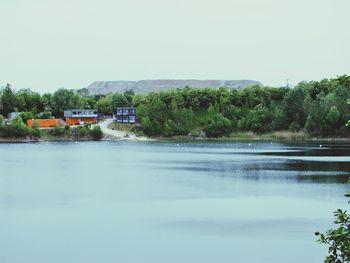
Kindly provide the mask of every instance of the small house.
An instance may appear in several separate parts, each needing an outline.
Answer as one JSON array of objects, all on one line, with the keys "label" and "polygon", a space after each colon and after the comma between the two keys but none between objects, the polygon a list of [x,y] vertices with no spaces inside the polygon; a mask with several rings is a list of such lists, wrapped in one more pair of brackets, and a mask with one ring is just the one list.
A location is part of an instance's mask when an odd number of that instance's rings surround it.
[{"label": "small house", "polygon": [[89,123],[96,123],[97,121],[98,114],[97,110],[91,109],[67,109],[69,110],[65,110],[64,113],[65,120],[68,125],[75,125]]},{"label": "small house", "polygon": [[46,128],[58,126],[63,125],[65,124],[61,122],[63,121],[59,119],[51,118],[53,119],[29,119],[27,120],[27,124],[29,127],[33,127],[33,126],[41,128]]},{"label": "small house", "polygon": [[116,113],[116,122],[119,123],[127,123],[132,124],[136,123],[136,108],[130,107],[118,107]]}]

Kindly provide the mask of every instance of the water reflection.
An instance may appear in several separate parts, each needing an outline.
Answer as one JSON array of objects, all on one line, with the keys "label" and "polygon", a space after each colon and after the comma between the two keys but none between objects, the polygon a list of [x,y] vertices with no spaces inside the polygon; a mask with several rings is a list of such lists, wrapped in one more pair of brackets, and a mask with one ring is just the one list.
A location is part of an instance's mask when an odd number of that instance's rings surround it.
[{"label": "water reflection", "polygon": [[345,183],[350,174],[350,160],[349,145],[333,144],[287,144],[264,142],[182,142],[89,142],[66,143],[0,144],[0,248],[1,262],[10,263],[33,262],[37,263],[80,262],[88,263],[103,262],[201,263],[256,262],[279,262],[282,257],[284,263],[305,262],[321,262],[327,250],[315,243],[314,231],[327,229],[332,221],[332,211],[347,204],[343,194],[348,187]]},{"label": "water reflection", "polygon": [[[190,147],[190,151],[185,150],[176,152],[185,155],[191,154],[211,156],[213,158],[191,159],[183,158],[179,160],[167,160],[167,167],[154,165],[159,169],[169,169],[181,171],[188,171],[200,173],[209,173],[216,176],[238,178],[242,180],[282,180],[299,182],[320,183],[336,183],[345,184],[350,176],[350,149],[348,145],[324,145],[320,147],[313,145],[287,147],[278,145],[258,144],[251,148],[244,144],[239,147],[235,144],[231,147],[227,146],[223,149],[211,147],[203,151],[203,144],[195,145]],[[235,146],[238,151],[231,151]],[[192,147],[197,148],[194,151]],[[245,149],[241,149],[244,145]]]}]

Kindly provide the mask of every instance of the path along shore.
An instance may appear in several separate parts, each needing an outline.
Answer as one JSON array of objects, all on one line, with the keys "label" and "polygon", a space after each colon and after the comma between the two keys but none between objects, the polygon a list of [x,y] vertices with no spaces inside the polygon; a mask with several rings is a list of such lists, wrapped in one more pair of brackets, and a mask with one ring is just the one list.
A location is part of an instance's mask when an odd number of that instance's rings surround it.
[{"label": "path along shore", "polygon": [[101,129],[105,136],[105,138],[103,139],[111,140],[115,139],[120,140],[140,141],[147,141],[152,140],[148,138],[143,136],[137,136],[134,134],[129,132],[117,130],[113,130],[109,128],[109,125],[113,123],[114,119],[112,118],[108,118],[102,121],[95,125],[99,125]]}]

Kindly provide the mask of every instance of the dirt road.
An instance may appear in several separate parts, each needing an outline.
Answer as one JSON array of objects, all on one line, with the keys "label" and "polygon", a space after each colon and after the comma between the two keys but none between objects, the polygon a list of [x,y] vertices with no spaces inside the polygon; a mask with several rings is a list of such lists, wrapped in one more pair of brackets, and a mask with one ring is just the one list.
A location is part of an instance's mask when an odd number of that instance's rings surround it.
[{"label": "dirt road", "polygon": [[107,127],[114,121],[112,118],[107,118],[109,119],[106,119],[97,124],[98,125],[100,126],[102,131],[105,135],[107,138],[114,139],[130,140],[135,141],[146,141],[151,139],[141,136],[136,136],[136,135],[129,132],[122,131],[118,130],[113,130]]}]

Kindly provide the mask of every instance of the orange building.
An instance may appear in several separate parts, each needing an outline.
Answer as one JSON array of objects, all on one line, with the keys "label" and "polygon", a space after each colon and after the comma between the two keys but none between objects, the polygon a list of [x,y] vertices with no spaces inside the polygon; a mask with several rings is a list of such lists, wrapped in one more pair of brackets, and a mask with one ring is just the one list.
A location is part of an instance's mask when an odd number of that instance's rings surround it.
[{"label": "orange building", "polygon": [[59,119],[31,119],[27,120],[27,125],[30,127],[36,126],[42,128],[53,127],[59,125],[60,125]]},{"label": "orange building", "polygon": [[89,109],[68,109],[70,110],[65,110],[64,113],[65,120],[68,125],[75,125],[87,123],[96,123],[98,115],[97,110]]}]

